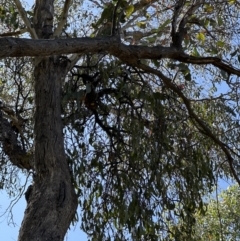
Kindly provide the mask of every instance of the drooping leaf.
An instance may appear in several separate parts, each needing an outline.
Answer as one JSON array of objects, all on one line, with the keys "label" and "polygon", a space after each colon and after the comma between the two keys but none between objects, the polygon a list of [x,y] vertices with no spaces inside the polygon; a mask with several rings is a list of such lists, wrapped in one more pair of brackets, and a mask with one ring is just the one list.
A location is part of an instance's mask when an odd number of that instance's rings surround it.
[{"label": "drooping leaf", "polygon": [[162,29],[166,29],[165,28],[171,21],[171,19],[167,19],[164,23],[159,26],[158,31],[158,32],[164,30]]},{"label": "drooping leaf", "polygon": [[133,5],[129,5],[126,9],[126,18],[129,18],[132,14],[134,11],[134,6]]}]

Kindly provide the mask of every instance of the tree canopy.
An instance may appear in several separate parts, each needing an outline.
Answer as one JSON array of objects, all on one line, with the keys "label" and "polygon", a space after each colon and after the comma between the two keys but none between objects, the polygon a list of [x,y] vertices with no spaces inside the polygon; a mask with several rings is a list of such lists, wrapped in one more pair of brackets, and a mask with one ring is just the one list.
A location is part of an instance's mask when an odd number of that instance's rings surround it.
[{"label": "tree canopy", "polygon": [[240,240],[239,227],[240,222],[239,217],[239,208],[238,204],[239,196],[239,185],[232,185],[234,186],[229,186],[227,190],[222,191],[217,197],[211,199],[207,206],[207,210],[206,215],[203,216],[198,214],[196,216],[196,221],[195,232],[196,232],[194,236],[196,240]]},{"label": "tree canopy", "polygon": [[[240,63],[239,40],[239,17],[240,3],[236,0],[176,0],[172,1],[140,0],[89,1],[67,0],[37,0],[32,8],[18,0],[0,0],[0,141],[1,147],[0,188],[5,189],[11,194],[22,195],[26,186],[22,187],[17,181],[17,175],[20,171],[33,180],[26,193],[27,205],[18,240],[63,240],[70,223],[80,220],[82,229],[91,240],[180,240],[190,240],[194,238],[194,225],[196,221],[196,213],[205,214],[206,208],[204,197],[211,191],[221,178],[233,178],[239,186],[239,150],[239,89]],[[78,206],[81,210],[80,214],[76,212]]]}]

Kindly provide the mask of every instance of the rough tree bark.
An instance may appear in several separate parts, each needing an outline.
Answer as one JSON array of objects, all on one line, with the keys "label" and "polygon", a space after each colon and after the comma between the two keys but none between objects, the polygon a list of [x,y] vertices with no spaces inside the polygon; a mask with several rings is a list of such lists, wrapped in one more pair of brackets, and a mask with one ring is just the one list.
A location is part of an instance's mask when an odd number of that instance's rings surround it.
[{"label": "rough tree bark", "polygon": [[[61,85],[66,73],[67,62],[61,61],[60,56],[56,56],[45,57],[37,60],[35,64],[34,74],[35,88],[35,122],[34,131],[35,137],[34,164],[35,178],[31,189],[28,193],[28,202],[24,217],[19,234],[18,241],[25,241],[42,240],[51,241],[49,240],[59,241],[63,240],[68,228],[77,208],[77,198],[71,182],[71,178],[65,155],[63,135],[63,126],[61,118]],[[52,35],[53,17],[54,12],[53,4],[53,0],[37,0],[35,5],[34,14],[34,28],[39,39],[47,39]]]},{"label": "rough tree bark", "polygon": [[28,201],[28,204],[20,231],[18,241],[47,240],[59,241],[63,239],[73,217],[77,207],[77,199],[71,183],[71,179],[67,163],[65,158],[63,136],[62,131],[63,127],[61,119],[61,82],[64,76],[64,63],[61,63],[58,56],[45,58],[36,66],[34,73],[35,83],[35,102],[36,106],[35,119],[35,154],[34,159],[36,175],[33,186],[33,189]]}]

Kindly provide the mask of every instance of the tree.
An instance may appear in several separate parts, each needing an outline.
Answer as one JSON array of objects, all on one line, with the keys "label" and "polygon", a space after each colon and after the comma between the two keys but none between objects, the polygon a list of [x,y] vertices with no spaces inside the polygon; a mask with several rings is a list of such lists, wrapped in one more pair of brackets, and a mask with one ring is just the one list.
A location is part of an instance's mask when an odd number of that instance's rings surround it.
[{"label": "tree", "polygon": [[[70,223],[81,218],[81,227],[92,240],[178,240],[179,235],[192,238],[196,212],[205,212],[204,195],[210,192],[220,177],[233,177],[240,185],[238,164],[239,152],[239,68],[239,42],[238,37],[239,1],[194,0],[158,1],[153,0],[129,1],[122,0],[110,1],[88,1],[82,3],[76,0],[55,1],[49,0],[36,0],[35,6],[29,10],[18,0],[1,0],[0,14],[1,20],[0,33],[1,81],[0,134],[2,155],[1,162],[1,186],[10,192],[15,191],[13,178],[15,170],[21,170],[34,180],[26,193],[27,205],[18,240],[63,240]],[[81,214],[76,213],[78,204],[82,210]],[[175,225],[182,221],[181,230]]]},{"label": "tree", "polygon": [[222,191],[216,199],[211,199],[208,205],[206,215],[202,216],[200,215],[196,215],[196,226],[195,231],[196,229],[195,240],[240,240],[239,227],[240,223],[239,216],[239,207],[238,202],[240,193],[239,192],[239,185],[233,185],[226,190]]}]

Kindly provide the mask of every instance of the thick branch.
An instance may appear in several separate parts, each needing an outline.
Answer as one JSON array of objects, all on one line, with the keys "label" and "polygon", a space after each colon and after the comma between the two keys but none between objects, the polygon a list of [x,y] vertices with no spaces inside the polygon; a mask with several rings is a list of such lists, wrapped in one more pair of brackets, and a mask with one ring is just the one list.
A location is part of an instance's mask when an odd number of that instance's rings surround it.
[{"label": "thick branch", "polygon": [[5,57],[39,56],[48,56],[55,55],[76,53],[80,55],[92,53],[107,52],[127,62],[131,59],[136,62],[141,59],[160,59],[165,58],[174,59],[186,63],[201,65],[211,64],[228,73],[240,76],[240,69],[237,69],[223,62],[220,58],[214,57],[196,57],[188,55],[181,51],[173,47],[154,46],[156,47],[138,46],[126,45],[119,42],[118,38],[113,36],[114,37],[90,38],[57,39],[49,40],[44,39],[42,40],[37,40],[14,38],[0,38],[0,58]]},{"label": "thick branch", "polygon": [[223,62],[220,58],[214,57],[198,57],[190,56],[186,54],[182,53],[180,53],[178,57],[176,59],[182,62],[187,63],[195,64],[200,65],[211,64],[225,71],[229,74],[234,74],[240,76],[240,69],[237,69],[233,67],[228,64]]},{"label": "thick branch", "polygon": [[11,125],[7,119],[3,117],[3,114],[1,110],[0,112],[0,141],[2,145],[4,151],[8,156],[12,164],[22,169],[24,169],[28,170],[32,169],[32,164],[31,160],[33,159],[33,155],[28,153],[24,150],[23,149],[19,143],[17,138],[17,134],[14,131]]},{"label": "thick branch", "polygon": [[185,1],[183,0],[179,0],[176,5],[174,9],[174,13],[172,23],[172,29],[171,34],[173,47],[174,46],[178,48],[182,47],[181,46],[181,40],[178,38],[181,37],[177,35],[179,35],[177,27],[178,22],[178,18],[183,8]]},{"label": "thick branch", "polygon": [[116,44],[116,38],[107,37],[105,38],[83,38],[61,39],[48,39],[35,40],[20,38],[0,38],[0,58],[5,57],[21,57],[25,56],[40,57],[64,54],[70,54],[74,53],[83,54],[91,52],[92,53],[97,53],[102,51],[106,51],[109,49],[109,45]]},{"label": "thick branch", "polygon": [[177,23],[179,15],[180,15],[185,3],[185,1],[181,0],[179,0],[175,8],[172,24],[172,34],[171,32],[172,40],[173,44],[172,45],[180,49],[182,48],[182,42],[184,37],[187,33],[187,31],[186,24],[191,16],[193,16],[194,12],[200,7],[203,2],[202,0],[198,0],[193,3],[184,15],[179,24],[178,29],[177,28]]}]

